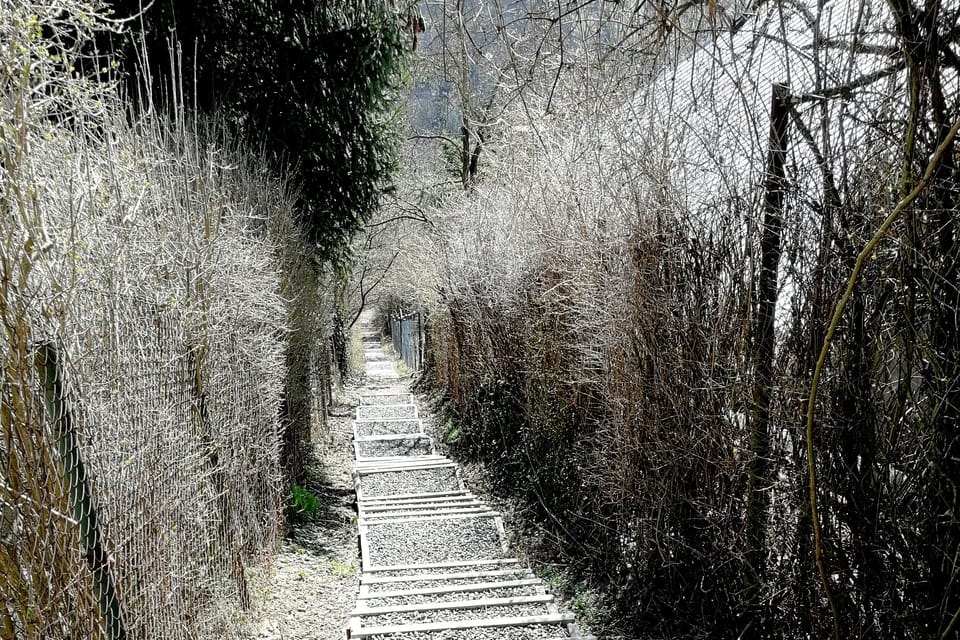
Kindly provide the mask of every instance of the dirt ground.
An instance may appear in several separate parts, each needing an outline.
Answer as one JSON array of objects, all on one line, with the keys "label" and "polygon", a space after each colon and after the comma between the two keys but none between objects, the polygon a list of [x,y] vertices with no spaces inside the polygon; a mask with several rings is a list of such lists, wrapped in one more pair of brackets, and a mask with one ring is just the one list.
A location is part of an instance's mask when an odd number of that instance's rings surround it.
[{"label": "dirt ground", "polygon": [[312,465],[307,488],[318,496],[320,504],[315,521],[295,524],[283,541],[280,551],[269,568],[251,571],[251,589],[252,609],[246,613],[240,637],[245,640],[343,640],[348,616],[355,605],[359,578],[359,562],[354,506],[354,493],[351,476],[354,459],[352,444],[352,405],[336,406],[329,422],[329,436],[315,446],[316,459]]}]

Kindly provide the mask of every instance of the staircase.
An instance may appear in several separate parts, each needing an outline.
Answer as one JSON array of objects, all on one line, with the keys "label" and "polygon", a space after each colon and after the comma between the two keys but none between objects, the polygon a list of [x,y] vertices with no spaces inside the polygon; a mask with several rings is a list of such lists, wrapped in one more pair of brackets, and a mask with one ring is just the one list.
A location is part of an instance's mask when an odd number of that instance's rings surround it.
[{"label": "staircase", "polygon": [[364,334],[367,381],[354,422],[355,482],[362,572],[356,607],[351,615],[347,637],[380,640],[536,640],[587,637],[580,634],[572,614],[561,613],[542,581],[509,553],[501,515],[465,488],[456,462],[437,454],[432,437],[425,434],[416,401],[402,382],[376,334]]}]

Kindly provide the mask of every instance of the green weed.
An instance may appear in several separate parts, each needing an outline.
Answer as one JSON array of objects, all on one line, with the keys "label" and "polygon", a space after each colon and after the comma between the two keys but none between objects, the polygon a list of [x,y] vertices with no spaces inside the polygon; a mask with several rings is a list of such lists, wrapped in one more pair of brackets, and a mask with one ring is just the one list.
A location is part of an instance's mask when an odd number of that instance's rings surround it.
[{"label": "green weed", "polygon": [[453,420],[448,418],[444,426],[444,431],[442,439],[443,443],[448,445],[454,443],[459,437],[461,433],[461,430],[459,425],[453,422]]},{"label": "green weed", "polygon": [[332,572],[338,577],[343,578],[354,575],[357,571],[356,563],[352,561],[348,562],[343,562],[335,558],[329,561],[329,565]]},{"label": "green weed", "polygon": [[291,494],[291,507],[294,515],[304,520],[311,521],[316,520],[319,509],[319,500],[317,496],[300,485],[294,485]]}]

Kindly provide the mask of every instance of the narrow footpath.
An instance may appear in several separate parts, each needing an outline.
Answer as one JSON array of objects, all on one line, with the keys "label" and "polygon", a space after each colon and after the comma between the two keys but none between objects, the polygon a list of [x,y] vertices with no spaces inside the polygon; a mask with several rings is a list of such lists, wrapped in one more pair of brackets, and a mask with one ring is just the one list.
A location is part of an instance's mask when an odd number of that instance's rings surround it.
[{"label": "narrow footpath", "polygon": [[583,638],[571,613],[561,613],[542,581],[509,552],[500,515],[465,488],[456,462],[437,454],[432,438],[426,435],[414,397],[396,371],[393,360],[382,350],[379,336],[369,332],[363,335],[366,377],[354,423],[354,449],[356,464],[353,476],[357,500],[361,572],[356,606],[349,619],[348,637],[381,640],[513,640]]}]

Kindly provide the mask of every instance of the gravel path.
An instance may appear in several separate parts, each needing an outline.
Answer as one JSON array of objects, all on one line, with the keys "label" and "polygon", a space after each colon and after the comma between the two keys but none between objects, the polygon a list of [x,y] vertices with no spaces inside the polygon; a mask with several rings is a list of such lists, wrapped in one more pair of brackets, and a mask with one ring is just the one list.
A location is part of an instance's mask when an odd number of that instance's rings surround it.
[{"label": "gravel path", "polygon": [[[367,378],[356,414],[357,490],[361,544],[365,569],[357,603],[349,623],[353,635],[359,637],[361,632],[415,624],[455,624],[466,629],[378,635],[377,640],[534,640],[570,638],[566,624],[519,624],[507,627],[475,627],[484,620],[541,616],[556,620],[557,608],[541,582],[504,552],[502,519],[473,494],[464,492],[457,466],[436,455],[432,440],[420,436],[432,416],[422,419],[405,380],[387,382],[392,364],[382,358],[373,335],[366,336]],[[409,435],[391,439],[364,439],[364,435]],[[482,607],[462,607],[470,601],[487,603]],[[509,602],[514,598],[534,598],[537,602]],[[424,495],[456,491],[449,496]],[[489,601],[498,599],[508,600],[492,606]],[[397,567],[385,572],[376,567]],[[468,513],[482,508],[486,513]]]}]

